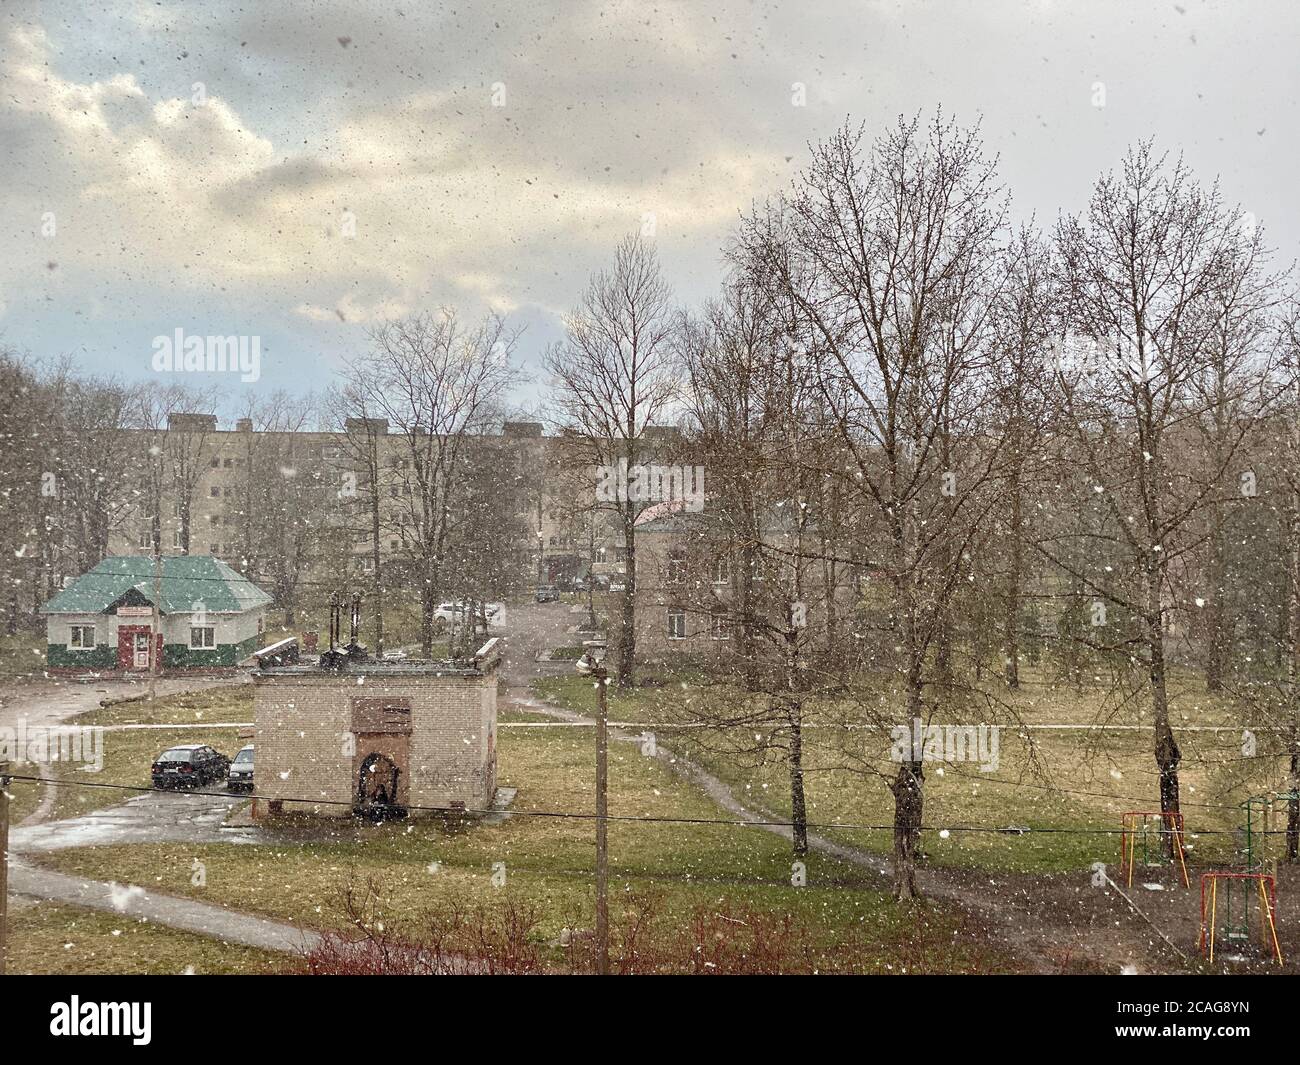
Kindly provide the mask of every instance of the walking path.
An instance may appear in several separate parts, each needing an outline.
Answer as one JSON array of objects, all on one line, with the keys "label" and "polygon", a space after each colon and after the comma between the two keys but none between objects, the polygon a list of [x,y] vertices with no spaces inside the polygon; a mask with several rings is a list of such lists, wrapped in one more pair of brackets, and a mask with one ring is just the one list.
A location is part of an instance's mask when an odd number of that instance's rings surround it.
[{"label": "walking path", "polygon": [[209,937],[225,942],[272,951],[301,954],[315,948],[321,940],[317,933],[270,919],[184,898],[147,892],[141,887],[85,879],[27,865],[11,855],[9,886],[13,893],[53,902],[146,919],[153,923]]}]

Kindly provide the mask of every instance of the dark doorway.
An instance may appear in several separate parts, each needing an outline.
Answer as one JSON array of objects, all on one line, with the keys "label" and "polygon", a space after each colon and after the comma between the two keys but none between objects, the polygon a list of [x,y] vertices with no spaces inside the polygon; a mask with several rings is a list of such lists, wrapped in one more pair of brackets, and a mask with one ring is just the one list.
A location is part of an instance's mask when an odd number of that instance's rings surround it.
[{"label": "dark doorway", "polygon": [[398,803],[400,769],[392,759],[381,753],[375,752],[366,756],[362,761],[358,776],[354,807],[356,812],[372,820],[379,821],[403,816],[406,812]]}]

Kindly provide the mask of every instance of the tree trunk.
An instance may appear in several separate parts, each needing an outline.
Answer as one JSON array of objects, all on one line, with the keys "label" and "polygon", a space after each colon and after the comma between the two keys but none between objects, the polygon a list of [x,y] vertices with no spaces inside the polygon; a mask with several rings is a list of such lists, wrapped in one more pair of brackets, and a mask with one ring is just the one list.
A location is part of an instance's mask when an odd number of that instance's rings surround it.
[{"label": "tree trunk", "polygon": [[800,700],[792,698],[787,710],[791,726],[791,734],[788,760],[791,788],[792,812],[792,831],[793,853],[797,859],[807,855],[808,846],[806,802],[802,761],[802,721]]},{"label": "tree trunk", "polygon": [[633,684],[636,640],[635,627],[636,563],[635,527],[631,514],[624,516],[625,572],[623,599],[621,603],[619,643],[616,682],[620,687],[629,687]]},{"label": "tree trunk", "polygon": [[893,867],[893,895],[896,900],[903,901],[921,897],[915,881],[916,852],[922,823],[923,803],[923,764],[919,761],[905,761],[900,764],[891,789],[895,800]]},{"label": "tree trunk", "polygon": [[1287,803],[1288,812],[1286,836],[1286,851],[1287,861],[1293,863],[1300,859],[1300,737],[1294,725],[1290,731],[1289,789]]},{"label": "tree trunk", "polygon": [[1224,545],[1224,524],[1223,505],[1216,503],[1213,507],[1209,557],[1209,594],[1207,606],[1207,639],[1205,677],[1206,687],[1209,692],[1217,692],[1222,690],[1226,656],[1226,614],[1223,603],[1226,580],[1226,555]]},{"label": "tree trunk", "polygon": [[1012,493],[1010,528],[1010,549],[1011,553],[1004,622],[1005,682],[1011,690],[1019,689],[1019,631],[1020,593],[1022,562],[1021,540],[1022,532],[1021,497],[1018,478]]},{"label": "tree trunk", "polygon": [[[1148,599],[1148,612],[1146,620],[1149,661],[1149,673],[1154,721],[1154,751],[1159,773],[1160,809],[1162,813],[1180,813],[1179,768],[1181,755],[1169,721],[1164,642],[1158,594],[1159,580],[1154,578],[1149,582]],[[1173,834],[1168,832],[1165,836],[1165,847],[1168,857],[1172,860],[1176,858]]]},{"label": "tree trunk", "polygon": [[434,616],[437,606],[435,591],[433,587],[432,581],[426,572],[421,592],[421,616],[420,627],[422,656],[426,659],[432,658],[434,637]]},{"label": "tree trunk", "polygon": [[380,522],[380,503],[378,494],[377,477],[372,469],[371,476],[371,526],[372,560],[374,572],[375,644],[376,656],[382,657],[384,649],[384,624],[381,569],[382,565],[380,542],[381,531]]},{"label": "tree trunk", "polygon": [[741,622],[739,636],[739,653],[742,666],[744,683],[747,691],[753,692],[759,689],[760,683],[753,625],[752,621],[755,607],[754,600],[754,567],[757,562],[757,554],[752,537],[752,525],[749,521],[749,507],[746,511],[747,517],[746,537],[741,549],[741,558],[739,582],[739,601],[741,612]]}]

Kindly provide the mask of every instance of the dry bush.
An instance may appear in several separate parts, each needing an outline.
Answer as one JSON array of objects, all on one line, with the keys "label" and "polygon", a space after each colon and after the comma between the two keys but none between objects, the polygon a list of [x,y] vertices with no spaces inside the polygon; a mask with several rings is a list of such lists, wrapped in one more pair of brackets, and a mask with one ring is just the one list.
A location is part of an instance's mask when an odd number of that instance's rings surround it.
[{"label": "dry bush", "polygon": [[318,946],[305,955],[295,970],[308,975],[491,975],[536,973],[543,969],[536,934],[541,912],[507,894],[492,906],[455,899],[422,910],[411,920],[388,919],[383,887],[371,877],[360,890],[351,885],[342,892],[341,901],[351,933],[325,932]]}]

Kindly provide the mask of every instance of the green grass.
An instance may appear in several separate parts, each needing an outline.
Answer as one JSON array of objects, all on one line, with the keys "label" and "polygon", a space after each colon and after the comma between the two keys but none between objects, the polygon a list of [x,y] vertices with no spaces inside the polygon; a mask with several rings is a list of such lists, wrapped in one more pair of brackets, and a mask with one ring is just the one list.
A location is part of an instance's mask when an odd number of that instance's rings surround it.
[{"label": "green grass", "polygon": [[[500,900],[505,892],[540,909],[544,917],[537,936],[550,944],[564,927],[589,927],[593,919],[593,820],[523,815],[592,810],[595,778],[589,733],[579,729],[516,729],[501,732],[499,784],[518,788],[513,817],[500,824],[454,829],[431,818],[371,827],[348,820],[327,823],[289,816],[267,831],[271,837],[265,845],[129,845],[87,848],[51,854],[47,863],[66,872],[122,882],[324,927],[342,926],[341,893],[374,875],[392,895],[391,905],[407,916],[440,899]],[[808,860],[808,887],[792,887],[790,844],[766,832],[730,825],[613,821],[609,827],[611,892],[614,908],[634,894],[655,894],[670,923],[681,924],[696,907],[725,905],[794,914],[807,922],[816,941],[830,948],[851,925],[867,944],[857,966],[882,972],[904,952],[917,959],[913,966],[939,971],[1004,968],[1007,962],[973,937],[954,937],[959,918],[934,904],[924,909],[930,938],[918,949],[916,913],[896,906],[880,889],[880,882],[856,867],[815,856]],[[714,819],[726,816],[711,802],[631,744],[616,744],[610,749],[611,815]],[[206,886],[190,883],[195,858],[206,864]],[[491,884],[494,864],[505,864],[506,884],[499,889]]]},{"label": "green grass", "polygon": [[[33,782],[13,780],[7,790],[10,797],[10,816],[11,824],[18,825],[38,808],[41,800],[42,785]],[[26,774],[36,767],[25,766],[20,770]]]},{"label": "green grass", "polygon": [[172,975],[190,972],[194,974],[248,974],[278,972],[289,961],[286,956],[235,945],[226,945],[210,938],[149,923],[137,917],[104,913],[45,903],[10,911],[7,971],[12,975]]},{"label": "green grass", "polygon": [[[1118,856],[1120,815],[1126,810],[1151,808],[1158,792],[1149,721],[1136,712],[1121,722],[1143,724],[1141,730],[1098,733],[1031,731],[1036,763],[1030,760],[1030,747],[1009,723],[1002,730],[999,769],[985,774],[972,764],[926,765],[925,824],[949,833],[925,832],[921,846],[928,861],[957,867],[1036,873],[1087,869],[1095,861],[1113,863]],[[1197,865],[1224,865],[1238,860],[1233,833],[1243,821],[1237,804],[1249,796],[1286,787],[1281,757],[1242,758],[1240,731],[1222,733],[1180,732],[1182,792],[1192,860]],[[829,836],[882,854],[890,852],[893,800],[887,786],[894,767],[887,757],[889,738],[886,732],[865,737],[864,760],[852,770],[845,768],[835,731],[815,727],[834,707],[809,697],[805,741],[806,790],[810,823],[883,826],[879,828],[829,828]],[[789,778],[784,762],[774,757],[756,767],[717,751],[717,736],[664,728],[658,742],[706,765],[746,800],[780,818],[790,817]],[[656,686],[611,691],[610,716],[619,721],[680,723],[718,710],[737,711],[747,695],[732,686],[702,684],[693,675]],[[1031,682],[1018,694],[1004,692],[1024,723],[1089,723],[1098,719],[1099,694]],[[1194,678],[1180,678],[1172,703],[1176,725],[1232,723],[1235,710],[1226,698],[1206,696]],[[535,692],[558,705],[590,715],[595,712],[592,682],[563,675],[536,680]],[[997,831],[1015,827],[1037,829],[1021,836]]]},{"label": "green grass", "polygon": [[252,722],[252,685],[211,688],[200,691],[161,697],[151,703],[143,696],[112,702],[77,718],[77,725],[110,726],[128,724],[202,724],[206,722]]}]

